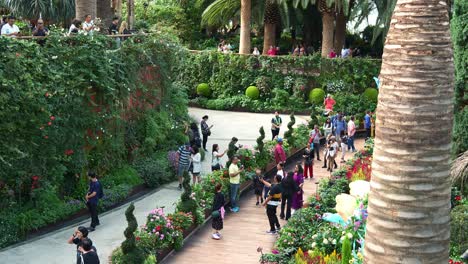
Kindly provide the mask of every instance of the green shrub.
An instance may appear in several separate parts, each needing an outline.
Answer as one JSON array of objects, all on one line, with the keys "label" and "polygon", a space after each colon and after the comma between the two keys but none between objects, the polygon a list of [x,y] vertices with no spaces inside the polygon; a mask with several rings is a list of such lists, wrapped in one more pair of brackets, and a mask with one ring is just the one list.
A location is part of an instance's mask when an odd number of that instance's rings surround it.
[{"label": "green shrub", "polygon": [[468,107],[466,107],[462,109],[464,110],[458,111],[460,112],[455,113],[454,125],[453,134],[453,151],[455,155],[457,155],[464,152],[468,149],[468,128],[467,130],[468,124]]},{"label": "green shrub", "polygon": [[211,90],[208,84],[206,83],[202,83],[197,86],[197,94],[206,97],[210,97],[211,93]]},{"label": "green shrub", "polygon": [[451,245],[458,245],[464,250],[468,248],[468,204],[463,204],[455,207],[451,212],[451,230],[450,235]]},{"label": "green shrub", "polygon": [[138,173],[134,168],[129,165],[125,165],[120,168],[117,168],[108,173],[104,177],[100,179],[100,183],[102,184],[104,188],[109,189],[109,188],[123,184],[126,184],[130,186],[135,186],[143,183],[142,179],[139,177]]},{"label": "green shrub", "polygon": [[314,104],[316,105],[320,105],[322,104],[325,97],[325,92],[323,89],[319,88],[314,88],[316,89],[311,90],[309,94],[309,102]]},{"label": "green shrub", "polygon": [[124,234],[126,238],[121,244],[122,254],[123,252],[122,261],[123,264],[128,264],[132,263],[136,264],[143,263],[145,257],[143,252],[137,247],[136,243],[136,239],[134,234],[138,227],[137,221],[133,213],[135,208],[132,202],[125,212],[126,219],[128,223],[128,227],[125,229]]},{"label": "green shrub", "polygon": [[364,91],[363,95],[365,99],[366,98],[369,101],[375,103],[377,103],[378,99],[378,90],[374,88],[368,88]]},{"label": "green shrub", "polygon": [[260,94],[259,89],[255,86],[250,86],[246,89],[245,93],[248,98],[249,96],[249,98],[254,100],[258,99]]},{"label": "green shrub", "polygon": [[351,242],[347,236],[346,236],[344,240],[343,240],[341,252],[342,262],[340,263],[345,264],[349,264],[351,259],[352,259],[351,254]]},{"label": "green shrub", "polygon": [[167,158],[165,154],[164,157],[158,158],[143,158],[134,162],[134,167],[147,186],[153,188],[165,183],[169,181],[173,177],[173,173],[169,166],[169,162]]}]

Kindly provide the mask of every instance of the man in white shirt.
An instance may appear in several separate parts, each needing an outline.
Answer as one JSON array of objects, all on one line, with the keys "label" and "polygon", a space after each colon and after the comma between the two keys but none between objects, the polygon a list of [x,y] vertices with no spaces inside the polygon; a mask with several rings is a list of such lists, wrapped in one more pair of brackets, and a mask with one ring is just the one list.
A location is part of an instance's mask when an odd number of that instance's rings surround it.
[{"label": "man in white shirt", "polygon": [[90,34],[92,34],[95,28],[94,23],[91,19],[91,15],[86,15],[85,18],[85,20],[82,25],[82,29],[86,32]]},{"label": "man in white shirt", "polygon": [[353,152],[357,151],[355,149],[354,142],[354,138],[356,131],[356,127],[354,121],[355,117],[353,116],[351,116],[350,121],[349,121],[347,126],[348,128],[348,150],[352,150],[352,152]]},{"label": "man in white shirt", "polygon": [[13,16],[10,16],[8,19],[8,23],[2,26],[1,33],[1,35],[12,37],[14,38],[18,36],[20,32],[19,28],[15,24],[15,20],[17,19]]}]

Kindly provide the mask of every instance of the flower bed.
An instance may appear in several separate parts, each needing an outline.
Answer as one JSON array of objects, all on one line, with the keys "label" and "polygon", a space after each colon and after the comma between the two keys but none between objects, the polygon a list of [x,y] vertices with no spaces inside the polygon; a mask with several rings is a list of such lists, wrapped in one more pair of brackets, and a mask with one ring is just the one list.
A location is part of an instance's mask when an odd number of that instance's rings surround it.
[{"label": "flower bed", "polygon": [[[360,193],[359,186],[365,180],[370,179],[370,168],[364,169],[364,167],[370,165],[373,149],[373,140],[368,140],[363,151],[356,153],[354,157],[347,162],[346,166],[334,172],[331,179],[321,179],[317,195],[309,198],[309,206],[297,211],[280,232],[273,253],[262,254],[260,261],[264,263],[304,263],[308,264],[363,263],[362,253],[367,215],[367,196]],[[349,192],[358,197],[350,199]],[[352,261],[342,262],[344,257]]]}]

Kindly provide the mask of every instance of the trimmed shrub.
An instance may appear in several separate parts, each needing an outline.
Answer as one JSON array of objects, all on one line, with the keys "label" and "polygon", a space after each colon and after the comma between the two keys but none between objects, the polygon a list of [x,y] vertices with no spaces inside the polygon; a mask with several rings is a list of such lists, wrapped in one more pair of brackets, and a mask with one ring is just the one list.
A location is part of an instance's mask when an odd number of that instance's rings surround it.
[{"label": "trimmed shrub", "polygon": [[210,97],[211,93],[211,90],[208,84],[206,83],[202,83],[197,86],[197,94],[206,97]]},{"label": "trimmed shrub", "polygon": [[364,91],[363,95],[368,101],[372,102],[377,103],[378,97],[378,90],[374,88],[368,88]]},{"label": "trimmed shrub", "polygon": [[126,240],[122,242],[121,247],[123,256],[122,257],[122,263],[132,263],[136,264],[143,263],[145,257],[142,251],[137,247],[136,243],[136,239],[134,233],[138,227],[137,221],[133,213],[135,208],[133,203],[127,208],[125,213],[127,222],[128,222],[128,226],[125,230],[124,233]]},{"label": "trimmed shrub", "polygon": [[316,89],[311,90],[309,94],[309,102],[314,104],[316,105],[320,105],[322,104],[325,97],[325,92],[323,89],[319,88],[314,88]]},{"label": "trimmed shrub", "polygon": [[169,162],[165,156],[160,158],[145,158],[135,161],[134,166],[140,176],[148,187],[156,187],[169,181],[173,177],[173,172],[170,168]]},{"label": "trimmed shrub", "polygon": [[260,93],[258,88],[255,86],[249,86],[246,90],[245,94],[247,94],[245,95],[251,99],[255,100],[259,98]]}]

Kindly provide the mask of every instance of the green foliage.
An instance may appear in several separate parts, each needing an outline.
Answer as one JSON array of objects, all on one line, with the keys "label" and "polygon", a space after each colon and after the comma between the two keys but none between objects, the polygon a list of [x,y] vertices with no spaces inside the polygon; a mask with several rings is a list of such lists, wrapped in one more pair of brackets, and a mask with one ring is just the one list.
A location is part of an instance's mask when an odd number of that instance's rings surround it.
[{"label": "green foliage", "polygon": [[144,180],[145,184],[149,187],[156,187],[164,183],[168,182],[174,178],[174,173],[170,168],[169,161],[167,158],[165,153],[159,153],[153,157],[149,157],[140,159],[134,162],[134,166],[140,177]]},{"label": "green foliage", "polygon": [[121,247],[123,255],[121,263],[126,264],[134,263],[136,264],[143,263],[144,259],[143,253],[136,245],[135,236],[134,234],[138,227],[137,221],[133,213],[135,208],[133,203],[127,208],[125,214],[126,218],[129,226],[125,229],[124,234],[126,238],[122,243]]},{"label": "green foliage", "polygon": [[295,138],[293,137],[294,129],[293,127],[296,121],[295,118],[294,114],[292,113],[290,116],[290,121],[287,125],[288,129],[285,133],[284,136],[284,138],[288,141],[289,145],[293,146],[295,141]]},{"label": "green foliage", "polygon": [[260,94],[259,89],[255,86],[250,86],[246,89],[245,94],[245,95],[251,99],[255,100],[258,99]]},{"label": "green foliage", "polygon": [[378,90],[374,88],[368,88],[364,91],[363,96],[369,101],[375,103],[377,103],[378,97]]},{"label": "green foliage", "polygon": [[466,224],[468,220],[468,205],[466,203],[455,207],[451,212],[451,230],[450,235],[451,245],[459,245],[461,249],[462,253],[468,246],[468,227]]},{"label": "green foliage", "polygon": [[[381,61],[356,58],[349,60],[333,60],[323,59],[317,54],[310,56],[297,57],[281,56],[276,57],[264,56],[257,57],[251,56],[241,56],[234,54],[224,54],[216,52],[189,53],[184,59],[186,63],[178,69],[177,81],[182,83],[187,87],[193,87],[188,94],[191,98],[196,98],[196,87],[202,79],[206,81],[212,90],[212,99],[206,102],[197,99],[193,101],[211,109],[228,109],[240,107],[256,112],[278,110],[305,111],[312,107],[307,103],[308,87],[328,87],[330,82],[340,81],[346,84],[343,92],[361,95],[365,89],[372,86],[374,82],[373,77],[378,75]],[[245,96],[239,96],[245,94],[245,88],[253,84],[258,88],[260,95],[259,100],[252,100]],[[320,72],[319,77],[314,73]]]},{"label": "green foliage", "polygon": [[188,172],[184,172],[182,185],[184,189],[184,191],[181,196],[181,198],[178,204],[177,205],[177,211],[187,213],[191,213],[194,217],[195,220],[198,225],[202,224],[205,218],[204,217],[203,213],[200,208],[199,205],[192,195],[192,187],[190,183],[191,181],[190,176]]},{"label": "green foliage", "polygon": [[[87,188],[87,179],[85,172],[90,168],[102,175],[106,196],[101,203],[104,208],[110,207],[113,203],[122,201],[133,187],[141,182],[129,165],[136,156],[138,160],[150,157],[158,150],[169,148],[183,137],[182,123],[187,117],[187,100],[180,83],[171,82],[171,68],[177,66],[180,50],[174,45],[159,38],[138,36],[123,42],[120,49],[109,50],[109,38],[97,35],[92,38],[80,35],[73,38],[67,38],[52,33],[42,47],[33,42],[15,40],[8,38],[0,38],[2,53],[7,55],[0,57],[1,96],[0,127],[0,185],[1,215],[6,214],[9,207],[14,207],[20,220],[4,237],[16,241],[32,230],[40,228],[65,218],[83,208],[83,204],[70,206],[66,202],[81,200]],[[48,200],[54,209],[40,207],[35,205],[46,187]],[[36,215],[38,209],[48,213]],[[17,78],[11,78],[6,76],[22,76]]]},{"label": "green foliage", "polygon": [[319,106],[322,104],[325,97],[325,92],[323,89],[319,88],[314,88],[316,89],[311,90],[309,94],[309,102],[313,103],[314,104]]},{"label": "green foliage", "polygon": [[261,126],[259,130],[260,136],[258,137],[256,141],[257,145],[257,149],[259,153],[263,152],[264,148],[264,144],[263,140],[265,139],[265,132],[263,126]]},{"label": "green foliage", "polygon": [[211,90],[208,84],[206,83],[202,83],[197,86],[197,94],[209,98],[211,94]]},{"label": "green foliage", "polygon": [[351,242],[348,237],[345,237],[342,243],[341,256],[341,263],[344,264],[349,264],[351,259],[352,259],[351,252]]},{"label": "green foliage", "polygon": [[454,144],[453,143],[454,149],[453,150],[455,155],[465,152],[468,148],[468,133],[466,128],[468,123],[468,111],[466,107],[468,104],[468,25],[468,2],[461,0],[455,0],[453,3],[453,17],[450,24],[454,49],[454,58],[456,78],[455,79],[455,121],[453,134]]}]

